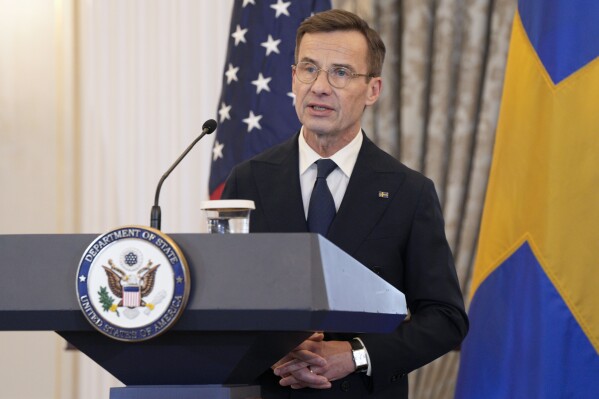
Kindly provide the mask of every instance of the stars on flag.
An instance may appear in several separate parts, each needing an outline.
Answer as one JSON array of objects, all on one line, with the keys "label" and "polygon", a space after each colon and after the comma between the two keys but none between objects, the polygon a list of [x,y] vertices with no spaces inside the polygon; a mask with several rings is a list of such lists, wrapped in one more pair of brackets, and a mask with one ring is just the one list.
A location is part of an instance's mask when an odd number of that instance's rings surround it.
[{"label": "stars on flag", "polygon": [[247,130],[248,133],[253,129],[255,128],[259,130],[262,129],[262,128],[259,122],[262,117],[262,115],[254,115],[253,111],[250,110],[248,118],[243,119],[242,121],[248,125]]},{"label": "stars on flag", "polygon": [[217,140],[215,140],[215,141],[212,152],[213,154],[213,161],[215,161],[220,158],[223,158],[223,153],[224,143],[221,143]]},{"label": "stars on flag", "polygon": [[229,65],[228,69],[225,73],[225,74],[227,78],[227,84],[229,84],[233,81],[238,81],[237,74],[238,70],[239,72],[239,67],[234,67],[230,62]]},{"label": "stars on flag", "polygon": [[247,43],[245,37],[245,35],[248,31],[248,29],[242,29],[238,24],[235,32],[230,35],[235,39],[235,47],[236,45],[237,47],[240,42]]},{"label": "stars on flag", "polygon": [[228,120],[231,119],[230,114],[231,109],[232,107],[231,105],[227,105],[223,102],[221,102],[221,106],[218,112],[220,117],[219,122],[221,122],[221,124],[224,120]]},{"label": "stars on flag", "polygon": [[292,105],[295,106],[295,102],[296,98],[295,94],[293,92],[289,92],[288,91],[287,96],[292,98]]},{"label": "stars on flag", "polygon": [[251,83],[257,87],[256,94],[258,94],[263,90],[270,91],[268,84],[272,79],[273,78],[266,78],[261,74],[263,73],[259,73],[259,75],[257,79],[251,82]]},{"label": "stars on flag", "polygon": [[291,4],[291,2],[283,2],[283,0],[278,0],[277,3],[270,6],[271,8],[275,9],[276,13],[275,18],[277,18],[281,15],[291,16],[290,15],[288,9]]},{"label": "stars on flag", "polygon": [[280,39],[276,40],[274,40],[272,36],[269,34],[266,42],[261,43],[261,47],[262,46],[266,48],[266,56],[270,55],[270,53],[274,52],[278,54],[280,54],[278,47],[281,41]]}]

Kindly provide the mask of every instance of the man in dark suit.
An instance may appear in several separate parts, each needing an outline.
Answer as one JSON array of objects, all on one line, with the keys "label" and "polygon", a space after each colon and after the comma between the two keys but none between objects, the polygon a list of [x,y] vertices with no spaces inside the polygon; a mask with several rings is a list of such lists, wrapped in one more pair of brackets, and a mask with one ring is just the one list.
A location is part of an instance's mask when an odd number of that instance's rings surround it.
[{"label": "man in dark suit", "polygon": [[361,130],[361,119],[364,109],[377,101],[382,87],[381,70],[386,50],[380,36],[355,14],[339,10],[331,10],[308,18],[299,26],[296,42],[295,64],[292,71],[292,86],[296,99],[296,110],[303,129],[291,139],[234,168],[226,184],[222,198],[252,199],[257,204],[250,221],[250,232],[318,232],[393,285],[405,294],[410,317],[391,334],[315,334],[278,362],[262,376],[260,382],[264,398],[304,397],[343,398],[407,398],[407,374],[459,346],[468,329],[468,323],[450,249],[446,239],[440,206],[432,181],[411,170],[374,145]]}]

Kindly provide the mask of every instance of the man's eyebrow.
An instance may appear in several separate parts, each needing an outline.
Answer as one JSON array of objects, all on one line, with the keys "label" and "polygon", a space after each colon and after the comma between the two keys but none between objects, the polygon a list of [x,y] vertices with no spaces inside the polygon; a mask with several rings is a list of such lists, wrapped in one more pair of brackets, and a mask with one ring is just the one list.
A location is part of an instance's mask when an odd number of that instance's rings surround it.
[{"label": "man's eyebrow", "polygon": [[354,69],[351,65],[347,64],[340,64],[336,63],[338,64],[332,64],[331,67],[342,67],[350,70],[354,70]]},{"label": "man's eyebrow", "polygon": [[302,62],[309,62],[314,64],[317,65],[317,62],[314,60],[308,57],[304,57],[299,61]]},{"label": "man's eyebrow", "polygon": [[[351,65],[347,64],[334,63],[328,67],[343,67],[353,71],[354,69]],[[314,60],[308,57],[304,57],[299,61],[302,62],[309,62],[320,67],[322,67]]]}]

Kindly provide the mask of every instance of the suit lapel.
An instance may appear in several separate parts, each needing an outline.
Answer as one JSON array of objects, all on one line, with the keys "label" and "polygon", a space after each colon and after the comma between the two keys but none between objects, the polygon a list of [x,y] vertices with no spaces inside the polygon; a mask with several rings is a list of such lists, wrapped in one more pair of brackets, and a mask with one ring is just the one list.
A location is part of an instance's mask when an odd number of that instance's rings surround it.
[{"label": "suit lapel", "polygon": [[259,157],[252,162],[252,168],[261,203],[266,217],[269,230],[279,232],[307,232],[307,227],[304,213],[299,176],[298,136],[296,135],[268,156]]},{"label": "suit lapel", "polygon": [[377,224],[396,194],[403,181],[404,175],[388,164],[388,155],[373,144],[365,135],[364,140],[344,197],[330,230],[327,238],[351,255],[357,250],[360,245]]},{"label": "suit lapel", "polygon": [[[378,148],[364,134],[364,141],[342,202],[327,237],[331,241],[350,254],[354,252],[377,224],[401,185],[404,175],[388,164],[388,155]],[[252,169],[259,196],[267,221],[269,231],[286,232],[308,232],[304,211],[299,180],[299,158],[297,134],[275,151],[252,161]],[[388,194],[388,198],[379,197],[379,192]]]}]

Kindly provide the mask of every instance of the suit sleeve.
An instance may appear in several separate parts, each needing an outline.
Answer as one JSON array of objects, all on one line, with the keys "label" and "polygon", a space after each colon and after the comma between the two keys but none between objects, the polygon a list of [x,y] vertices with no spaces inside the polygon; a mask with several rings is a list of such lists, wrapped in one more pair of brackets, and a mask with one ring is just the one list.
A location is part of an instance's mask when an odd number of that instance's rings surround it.
[{"label": "suit sleeve", "polygon": [[468,322],[451,252],[445,236],[444,223],[438,198],[432,183],[428,178],[422,186],[414,210],[405,245],[399,244],[402,249],[403,268],[402,285],[410,314],[409,320],[402,323],[393,334],[368,334],[360,335],[368,351],[372,367],[371,388],[376,391],[383,389],[403,378],[410,372],[428,363],[459,346],[468,331]]}]

